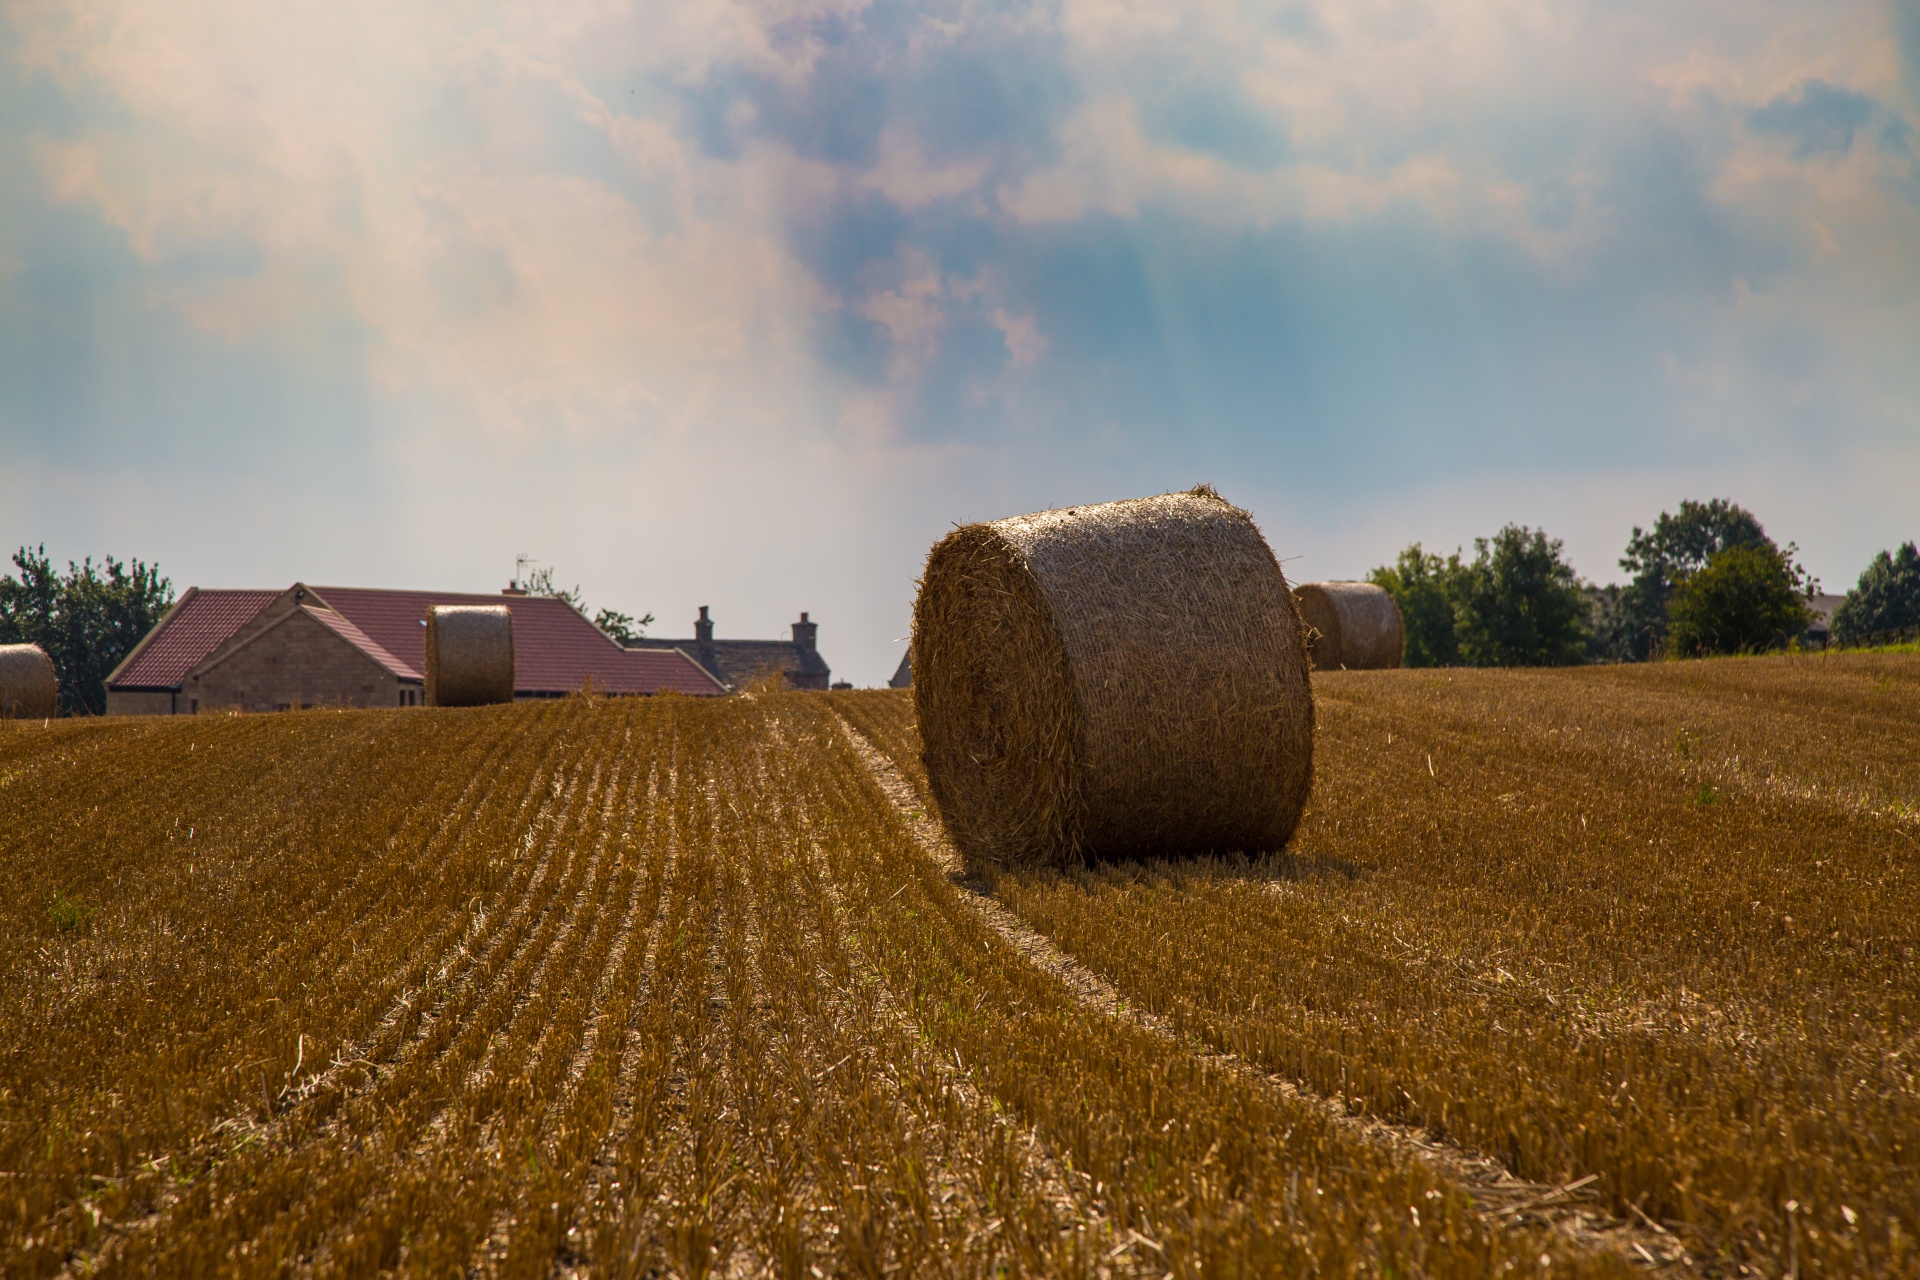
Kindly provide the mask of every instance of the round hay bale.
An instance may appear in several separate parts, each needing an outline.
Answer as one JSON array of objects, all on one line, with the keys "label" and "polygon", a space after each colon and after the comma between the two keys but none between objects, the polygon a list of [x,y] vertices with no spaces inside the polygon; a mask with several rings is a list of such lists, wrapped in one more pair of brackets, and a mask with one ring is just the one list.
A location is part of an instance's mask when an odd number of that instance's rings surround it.
[{"label": "round hay bale", "polygon": [[1250,517],[1205,486],[1190,492],[1044,512],[958,528],[932,548],[914,608],[912,686],[932,794],[955,844],[969,861],[1004,866],[1061,866],[1092,857],[1147,857],[1280,848],[1296,827],[1312,780],[1313,704],[1297,612],[1279,565]]},{"label": "round hay bale", "polygon": [[36,644],[0,645],[0,718],[51,718],[58,713],[58,683],[54,666],[46,653]]},{"label": "round hay bale", "polygon": [[1302,585],[1293,591],[1306,632],[1307,650],[1316,670],[1400,668],[1405,644],[1402,616],[1391,594],[1375,584],[1363,582],[1322,582]]},{"label": "round hay bale", "polygon": [[505,606],[436,605],[429,608],[425,642],[425,697],[428,706],[451,707],[511,703],[515,688],[514,649],[511,611]]}]

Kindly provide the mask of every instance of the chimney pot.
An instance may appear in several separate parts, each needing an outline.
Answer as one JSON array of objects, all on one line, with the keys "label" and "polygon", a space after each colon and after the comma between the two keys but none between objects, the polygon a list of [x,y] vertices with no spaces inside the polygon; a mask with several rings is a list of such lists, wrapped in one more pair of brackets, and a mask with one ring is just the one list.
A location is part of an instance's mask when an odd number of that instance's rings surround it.
[{"label": "chimney pot", "polygon": [[816,646],[817,624],[811,622],[807,613],[802,611],[799,621],[792,626],[793,641],[805,651],[813,652]]}]

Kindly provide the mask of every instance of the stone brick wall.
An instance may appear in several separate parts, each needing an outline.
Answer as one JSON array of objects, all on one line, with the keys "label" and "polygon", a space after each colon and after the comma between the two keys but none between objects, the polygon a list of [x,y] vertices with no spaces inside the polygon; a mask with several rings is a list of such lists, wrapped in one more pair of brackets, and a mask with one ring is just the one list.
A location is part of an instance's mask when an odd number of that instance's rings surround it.
[{"label": "stone brick wall", "polygon": [[170,691],[118,691],[108,688],[106,711],[108,715],[165,715],[174,713],[174,694]]},{"label": "stone brick wall", "polygon": [[251,637],[196,677],[189,677],[179,696],[181,712],[203,712],[227,710],[270,711],[318,706],[387,707],[400,705],[400,682],[393,674],[305,612],[295,612]]}]

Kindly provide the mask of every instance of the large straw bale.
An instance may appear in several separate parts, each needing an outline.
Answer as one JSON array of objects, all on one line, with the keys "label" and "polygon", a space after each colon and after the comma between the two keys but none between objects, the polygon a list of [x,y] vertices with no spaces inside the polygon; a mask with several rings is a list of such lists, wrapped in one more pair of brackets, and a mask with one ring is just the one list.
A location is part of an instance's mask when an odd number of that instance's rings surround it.
[{"label": "large straw bale", "polygon": [[428,706],[451,707],[510,703],[515,695],[514,648],[511,612],[507,606],[435,605],[428,612],[425,651],[425,695]]},{"label": "large straw bale", "polygon": [[1140,857],[1279,848],[1291,837],[1312,780],[1313,705],[1298,615],[1278,563],[1249,516],[1204,486],[1191,492],[1044,512],[957,528],[932,549],[916,601],[912,644],[914,696],[932,795],[957,846],[971,862],[1006,866],[1066,865],[1091,857]]},{"label": "large straw bale", "polygon": [[1304,584],[1294,590],[1302,621],[1305,625],[1308,653],[1317,670],[1399,668],[1403,662],[1404,630],[1402,616],[1391,594],[1373,583],[1337,581]]},{"label": "large straw bale", "polygon": [[46,653],[36,644],[0,645],[0,718],[48,718],[57,714],[58,684],[54,666]]}]

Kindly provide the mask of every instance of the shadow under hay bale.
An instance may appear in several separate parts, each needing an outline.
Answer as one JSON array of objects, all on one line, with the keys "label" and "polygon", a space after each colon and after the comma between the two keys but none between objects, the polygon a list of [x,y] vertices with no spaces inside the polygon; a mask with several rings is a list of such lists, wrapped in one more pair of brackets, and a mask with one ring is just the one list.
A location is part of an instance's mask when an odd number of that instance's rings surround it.
[{"label": "shadow under hay bale", "polygon": [[1399,668],[1402,664],[1404,645],[1404,624],[1392,595],[1376,584],[1361,582],[1324,582],[1301,585],[1294,592],[1301,619],[1307,629],[1306,646],[1314,667],[1322,670]]},{"label": "shadow under hay bale", "polygon": [[58,682],[54,666],[46,653],[36,644],[0,645],[0,718],[44,719],[56,716],[58,709]]},{"label": "shadow under hay bale", "polygon": [[506,606],[435,605],[428,612],[425,642],[425,697],[428,706],[455,707],[512,703],[515,689],[514,647],[511,613]]},{"label": "shadow under hay bale", "polygon": [[1067,866],[1088,858],[1161,857],[1282,847],[1299,821],[1311,782],[1313,704],[1298,614],[1278,563],[1249,516],[1204,486],[1191,492],[1044,512],[956,529],[931,550],[915,607],[913,691],[931,792],[956,846],[970,863],[1011,867]]}]

